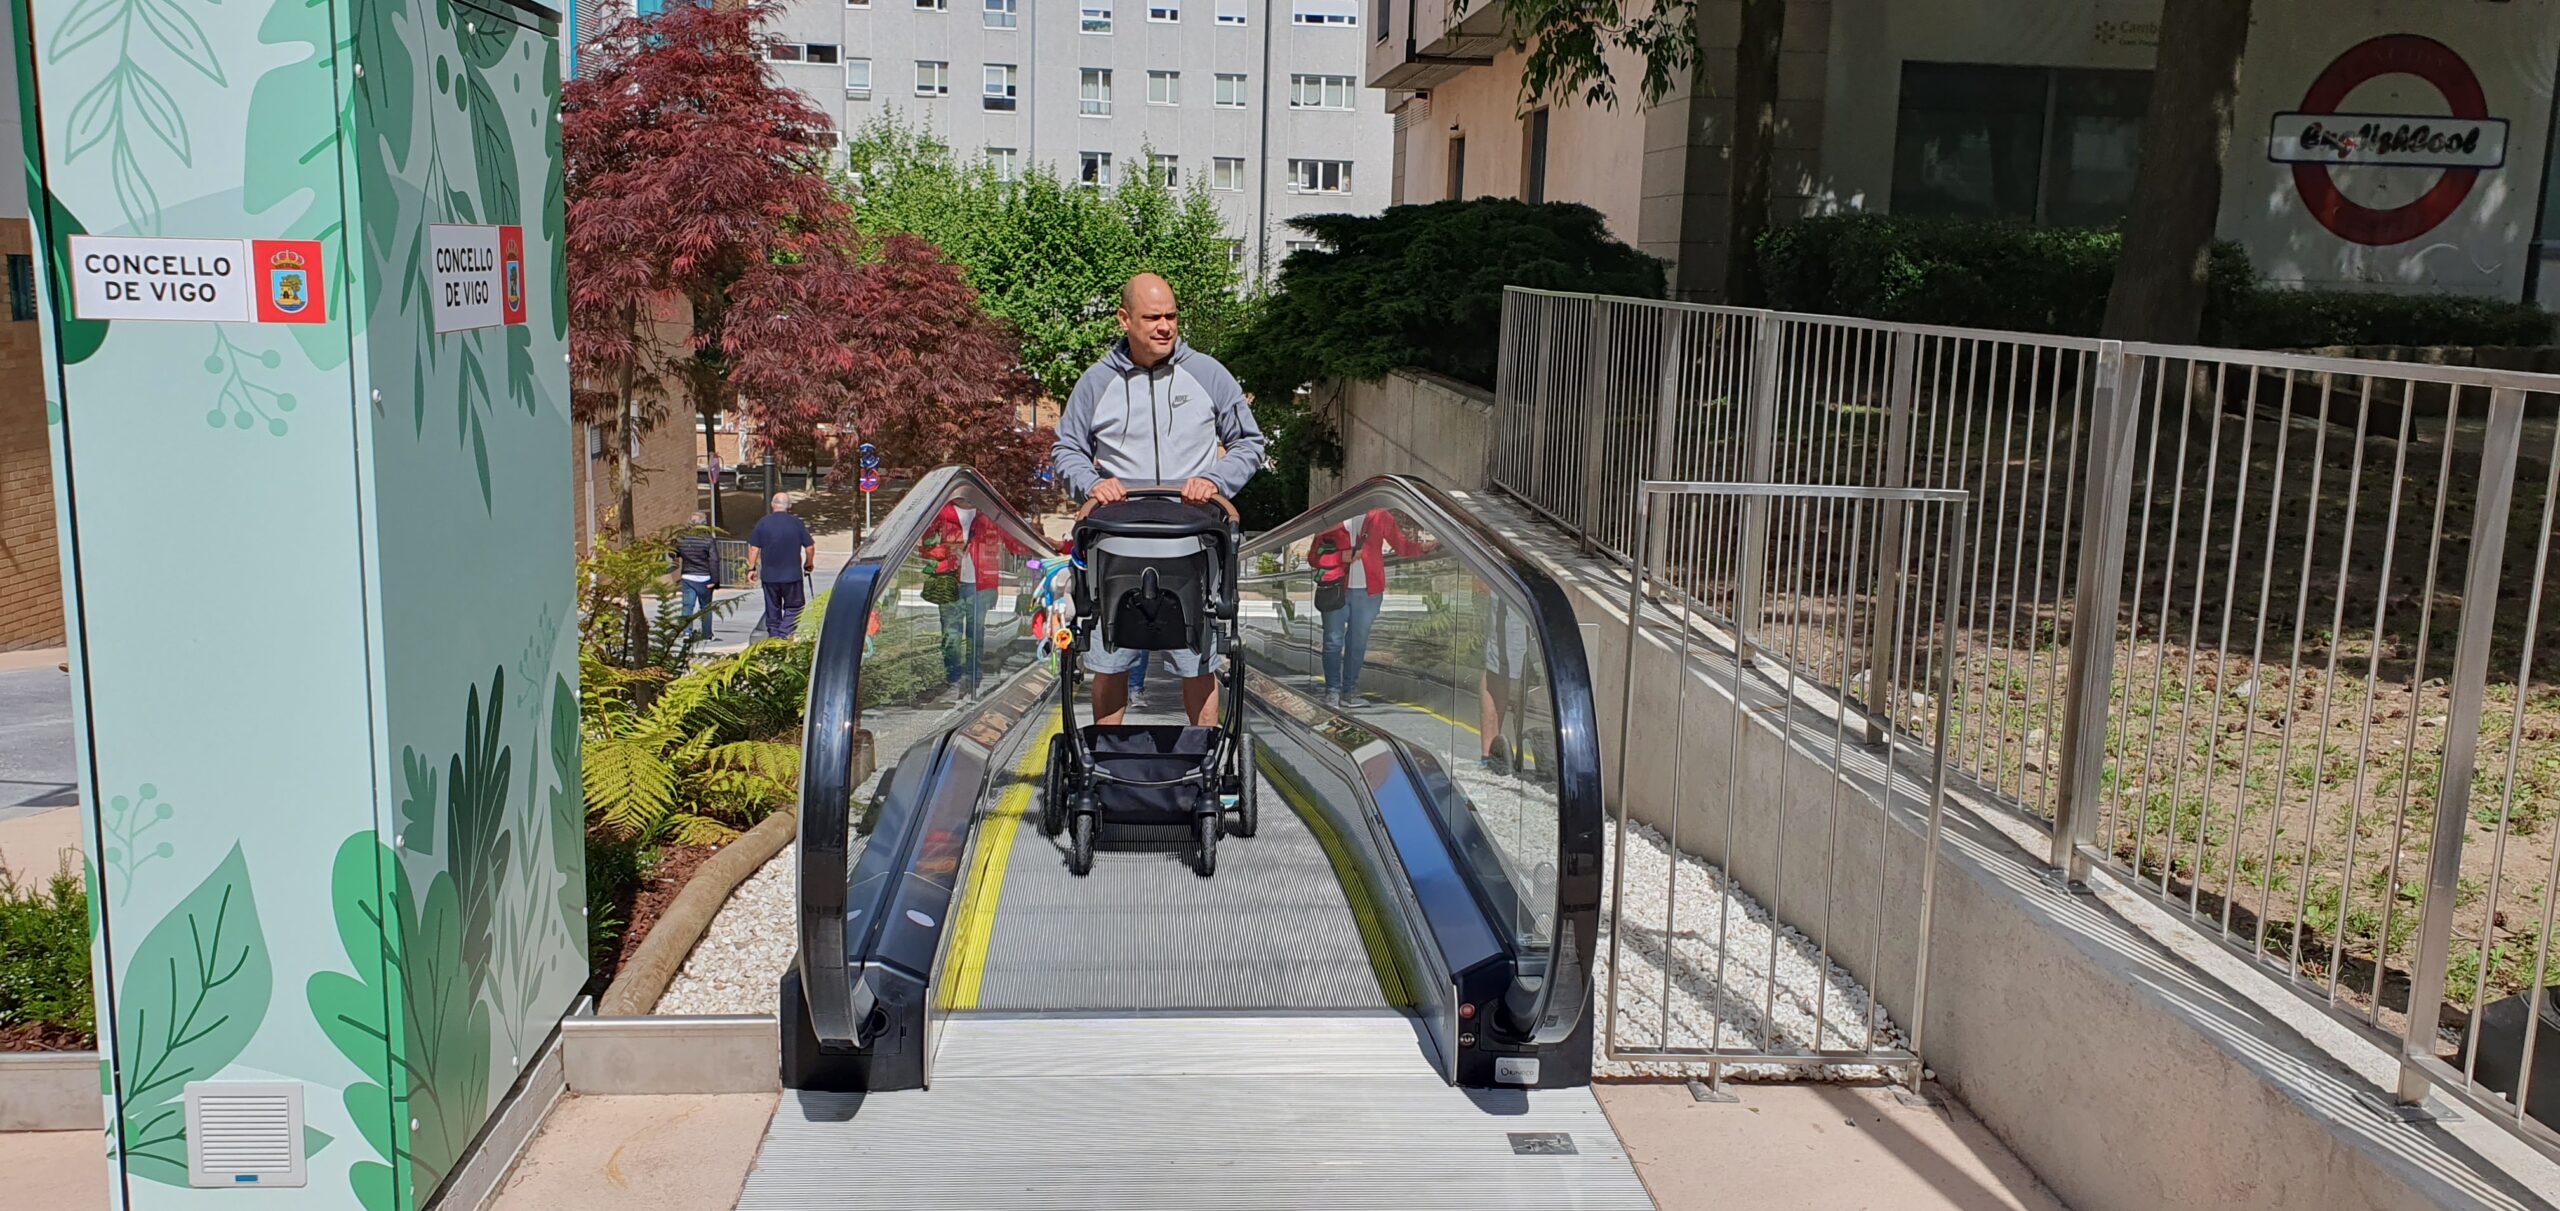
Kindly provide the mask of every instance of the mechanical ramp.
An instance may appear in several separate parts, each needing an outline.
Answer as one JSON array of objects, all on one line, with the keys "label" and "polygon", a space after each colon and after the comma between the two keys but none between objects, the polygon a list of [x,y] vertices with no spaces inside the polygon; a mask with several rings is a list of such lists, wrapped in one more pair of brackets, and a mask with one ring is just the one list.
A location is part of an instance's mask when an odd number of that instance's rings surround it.
[{"label": "mechanical ramp", "polygon": [[[1247,544],[1237,593],[1261,828],[1223,842],[1214,878],[1195,874],[1187,829],[1104,828],[1091,874],[1070,875],[1063,842],[1036,828],[1043,764],[1059,722],[1055,669],[1028,625],[1030,565],[1051,547],[970,470],[945,467],[918,485],[856,555],[827,597],[813,673],[802,793],[799,952],[780,989],[785,1094],[741,1207],[1649,1207],[1590,1090],[1591,962],[1600,892],[1601,792],[1588,670],[1568,605],[1553,583],[1436,489],[1405,479],[1374,480]],[[1318,611],[1308,548],[1355,530],[1381,551],[1341,609]],[[1180,686],[1161,664],[1130,717],[1173,720]],[[959,601],[928,600],[925,580],[965,556]]]}]

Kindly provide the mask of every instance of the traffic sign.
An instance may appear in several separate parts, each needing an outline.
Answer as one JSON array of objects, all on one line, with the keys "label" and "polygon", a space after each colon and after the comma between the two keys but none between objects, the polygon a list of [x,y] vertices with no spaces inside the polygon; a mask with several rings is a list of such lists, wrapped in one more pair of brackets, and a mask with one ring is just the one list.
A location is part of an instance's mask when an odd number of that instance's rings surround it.
[{"label": "traffic sign", "polygon": [[876,472],[866,470],[860,476],[858,482],[858,490],[864,493],[873,493],[879,488],[879,479]]},{"label": "traffic sign", "polygon": [[864,442],[859,445],[860,466],[867,471],[875,468],[879,465],[879,461],[876,449],[872,443]]}]

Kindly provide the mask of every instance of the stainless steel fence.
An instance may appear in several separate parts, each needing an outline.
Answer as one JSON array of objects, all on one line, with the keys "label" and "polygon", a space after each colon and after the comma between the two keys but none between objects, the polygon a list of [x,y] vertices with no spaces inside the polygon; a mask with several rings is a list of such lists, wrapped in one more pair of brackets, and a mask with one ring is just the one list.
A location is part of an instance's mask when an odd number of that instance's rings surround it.
[{"label": "stainless steel fence", "polygon": [[[1973,781],[2054,822],[2052,861],[2070,878],[2102,863],[2314,1000],[2392,1040],[2403,1056],[2403,1102],[2441,1086],[2549,1150],[2560,1151],[2560,1016],[2554,916],[2560,877],[2560,685],[2553,677],[2554,509],[2560,498],[2560,377],[2000,333],[1514,290],[1506,301],[1494,481],[1604,554],[1648,566],[1657,590],[1682,589],[1689,608],[1743,634],[1746,653],[1838,690],[1877,735],[1946,735],[1946,755]],[[1713,517],[1637,516],[1646,479],[1950,489],[1972,496],[1962,547],[1934,575],[1962,582],[1942,667],[1904,659],[1905,635],[1842,624],[1777,641],[1772,622],[1804,607],[1788,589],[1797,571],[1748,563],[1792,551],[1773,500],[1727,499]],[[1726,529],[1738,564],[1725,590],[1682,581],[1689,526]],[[1889,618],[1921,581],[1873,557],[1853,613]]]},{"label": "stainless steel fence", "polygon": [[[1885,636],[1898,681],[1952,689],[1952,647],[1964,586],[1967,493],[1951,489],[1646,481],[1638,482],[1632,532],[1664,535],[1631,583],[1619,742],[1621,792],[1612,856],[1603,1052],[1612,1060],[1705,1062],[1713,1080],[1729,1065],[1898,1068],[1915,1088],[1920,1078],[1936,863],[1946,789],[1946,713],[1927,741],[1885,732],[1882,754],[1871,752],[1826,688],[1841,685]],[[1725,659],[1692,676],[1707,618],[1748,620],[1723,637],[1730,652],[1755,644],[1781,658],[1763,666]],[[1724,735],[1689,735],[1692,692],[1730,695]],[[1812,733],[1815,762],[1792,760],[1788,743],[1747,721],[1772,716]],[[1630,821],[1638,784],[1655,810],[1649,827]],[[1880,578],[1909,586],[1888,602],[1869,591]],[[1660,758],[1641,774],[1627,763],[1639,748]],[[1647,611],[1658,576],[1668,589],[1663,610]],[[1721,796],[1691,797],[1694,781],[1721,786]],[[1919,828],[1905,833],[1891,817],[1911,812]],[[1751,597],[1766,603],[1764,618],[1739,609]],[[1647,663],[1671,670],[1668,677],[1639,675]],[[1684,912],[1712,917],[1684,927]],[[1676,660],[1654,660],[1656,642]]]}]

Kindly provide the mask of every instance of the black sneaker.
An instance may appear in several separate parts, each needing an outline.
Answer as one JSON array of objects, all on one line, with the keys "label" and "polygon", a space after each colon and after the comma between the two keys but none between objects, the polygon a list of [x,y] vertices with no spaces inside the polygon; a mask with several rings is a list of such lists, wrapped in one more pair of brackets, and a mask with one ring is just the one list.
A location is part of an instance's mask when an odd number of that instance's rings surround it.
[{"label": "black sneaker", "polygon": [[1512,771],[1511,763],[1504,752],[1497,750],[1496,752],[1483,756],[1480,761],[1481,768],[1497,776],[1508,776]]}]

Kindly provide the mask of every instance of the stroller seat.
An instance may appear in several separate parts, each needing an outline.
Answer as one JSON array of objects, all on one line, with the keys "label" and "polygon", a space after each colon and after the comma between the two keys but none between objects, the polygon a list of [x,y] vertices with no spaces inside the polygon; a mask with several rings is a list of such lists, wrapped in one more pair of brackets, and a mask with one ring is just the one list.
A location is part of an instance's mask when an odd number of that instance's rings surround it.
[{"label": "stroller seat", "polygon": [[1138,497],[1094,511],[1076,525],[1074,539],[1085,565],[1076,586],[1078,613],[1095,620],[1100,644],[1113,649],[1143,651],[1207,651],[1214,617],[1222,617],[1228,588],[1223,579],[1234,548],[1235,536],[1230,521],[1206,510],[1164,498]]}]

